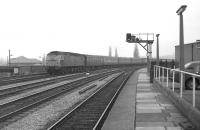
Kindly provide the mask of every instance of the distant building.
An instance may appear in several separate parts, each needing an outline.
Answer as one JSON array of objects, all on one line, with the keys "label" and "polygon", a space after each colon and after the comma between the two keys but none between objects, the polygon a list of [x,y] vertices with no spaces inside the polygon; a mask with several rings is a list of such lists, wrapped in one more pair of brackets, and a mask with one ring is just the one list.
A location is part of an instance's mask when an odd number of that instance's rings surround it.
[{"label": "distant building", "polygon": [[42,65],[42,62],[40,60],[34,59],[30,59],[23,56],[22,56],[15,58],[11,58],[11,59],[10,65],[13,66],[29,66]]},{"label": "distant building", "polygon": [[[196,42],[192,42],[194,43],[184,44],[184,63],[185,61],[184,65],[185,64],[191,61],[200,61],[200,48],[198,48]],[[178,44],[176,47],[175,45],[175,59],[178,63],[180,60],[180,48]]]}]

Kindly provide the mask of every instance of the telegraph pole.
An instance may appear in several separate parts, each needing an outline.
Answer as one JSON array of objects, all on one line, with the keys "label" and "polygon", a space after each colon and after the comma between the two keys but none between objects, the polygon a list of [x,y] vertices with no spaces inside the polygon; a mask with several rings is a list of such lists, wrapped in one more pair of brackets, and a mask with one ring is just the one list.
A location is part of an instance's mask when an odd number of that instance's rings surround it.
[{"label": "telegraph pole", "polygon": [[11,53],[10,55],[10,50],[9,48],[9,53],[8,60],[8,64],[10,67],[10,61]]}]

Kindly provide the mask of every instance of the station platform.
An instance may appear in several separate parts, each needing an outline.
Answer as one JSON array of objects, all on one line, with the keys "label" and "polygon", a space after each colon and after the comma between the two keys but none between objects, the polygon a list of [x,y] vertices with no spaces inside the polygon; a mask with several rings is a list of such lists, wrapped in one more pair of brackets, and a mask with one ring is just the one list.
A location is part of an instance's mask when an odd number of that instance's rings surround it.
[{"label": "station platform", "polygon": [[188,119],[183,116],[170,101],[151,84],[150,85],[150,80],[146,69],[140,69],[133,74],[127,82],[119,95],[110,112],[101,130],[194,130],[194,128]]}]

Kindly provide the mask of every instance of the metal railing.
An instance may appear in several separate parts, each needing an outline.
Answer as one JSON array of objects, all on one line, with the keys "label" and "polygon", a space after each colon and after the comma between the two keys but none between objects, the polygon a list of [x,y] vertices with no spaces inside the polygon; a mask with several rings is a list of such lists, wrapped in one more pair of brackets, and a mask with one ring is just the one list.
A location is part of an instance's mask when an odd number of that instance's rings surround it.
[{"label": "metal railing", "polygon": [[[180,80],[180,97],[182,100],[183,94],[183,80],[184,74],[190,75],[191,76],[193,80],[192,99],[192,104],[194,108],[196,104],[195,101],[195,96],[196,98],[195,94],[196,92],[195,85],[196,87],[195,81],[195,77],[199,77],[200,79],[200,75],[184,71],[179,70],[177,69],[173,69],[160,66],[154,65],[154,79],[156,79],[160,82],[164,82],[165,78],[165,71],[166,73],[166,87],[169,87],[169,70],[172,74],[172,90],[174,93],[175,83],[175,73],[179,73],[181,77]],[[161,72],[162,70],[162,74]]]}]

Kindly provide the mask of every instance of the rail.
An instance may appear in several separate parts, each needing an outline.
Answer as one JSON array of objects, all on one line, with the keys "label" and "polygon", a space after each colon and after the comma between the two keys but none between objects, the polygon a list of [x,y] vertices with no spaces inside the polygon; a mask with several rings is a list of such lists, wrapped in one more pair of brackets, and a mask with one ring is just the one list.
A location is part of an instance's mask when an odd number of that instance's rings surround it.
[{"label": "rail", "polygon": [[180,81],[180,97],[182,100],[183,94],[183,80],[184,74],[190,75],[191,76],[193,80],[193,84],[191,85],[193,85],[192,92],[193,90],[192,95],[192,104],[194,108],[196,106],[195,99],[196,95],[196,91],[195,86],[196,86],[195,82],[195,78],[198,77],[200,78],[200,75],[184,71],[179,70],[177,69],[173,69],[161,66],[155,65],[154,66],[154,79],[156,79],[160,82],[164,82],[165,80],[165,71],[166,73],[166,87],[169,87],[169,71],[173,72],[172,73],[172,90],[174,93],[175,89],[174,91],[175,87],[175,72],[178,72],[180,75],[181,76]]}]

